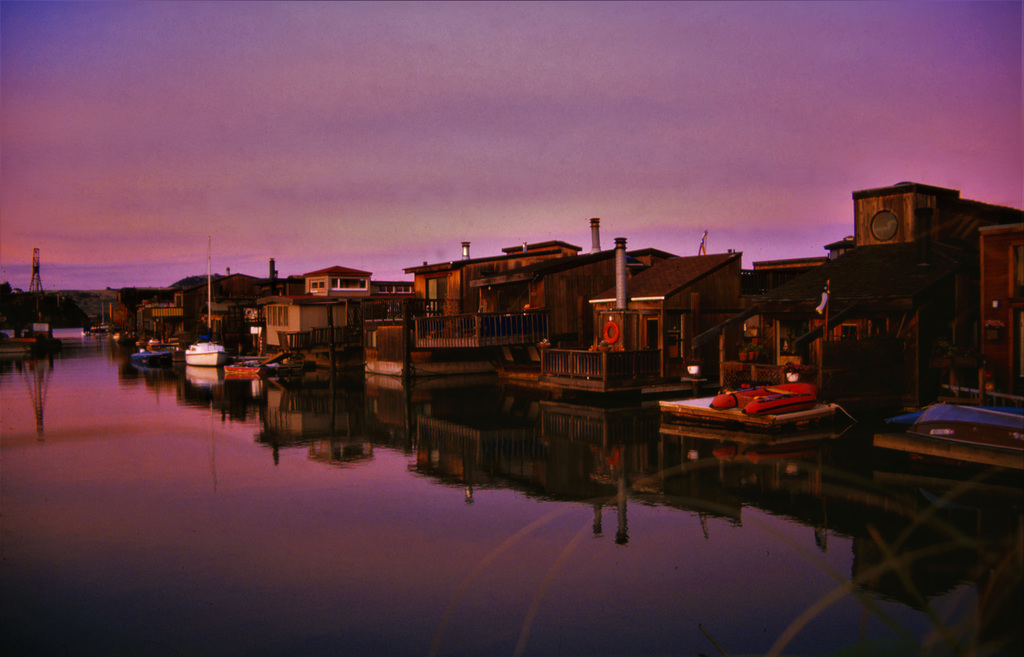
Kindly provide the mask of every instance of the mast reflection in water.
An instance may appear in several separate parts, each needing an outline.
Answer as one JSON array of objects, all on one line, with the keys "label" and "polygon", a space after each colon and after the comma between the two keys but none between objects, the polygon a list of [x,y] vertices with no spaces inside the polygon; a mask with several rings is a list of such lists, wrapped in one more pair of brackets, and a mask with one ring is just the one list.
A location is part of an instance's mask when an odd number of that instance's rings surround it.
[{"label": "mast reflection in water", "polygon": [[224,379],[222,373],[187,369],[139,370],[116,347],[99,338],[78,338],[50,361],[0,360],[3,512],[0,605],[4,654],[393,655],[551,655],[880,654],[1021,654],[1022,493],[1020,474],[922,464],[873,449],[859,426],[841,435],[797,435],[766,447],[737,435],[726,441],[662,423],[657,406],[554,400],[537,391],[502,387],[491,379],[432,379],[409,386],[387,376],[341,380],[308,375],[301,383]]}]

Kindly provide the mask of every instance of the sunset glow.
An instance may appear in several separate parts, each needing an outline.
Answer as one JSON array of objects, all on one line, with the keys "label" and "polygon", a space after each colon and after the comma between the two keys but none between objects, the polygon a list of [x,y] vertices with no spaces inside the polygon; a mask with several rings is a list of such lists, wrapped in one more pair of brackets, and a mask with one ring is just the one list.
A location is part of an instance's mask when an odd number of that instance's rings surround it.
[{"label": "sunset glow", "polygon": [[742,250],[746,267],[754,260],[825,255],[822,245],[852,233],[852,192],[908,180],[961,190],[963,198],[1022,208],[1022,2],[681,3],[601,3],[3,2],[0,6],[2,181],[0,192],[0,280],[27,289],[33,248],[41,248],[44,289],[162,286],[205,271],[207,236],[212,240],[214,271],[265,276],[272,257],[283,276],[338,265],[371,271],[377,280],[404,278],[403,267],[460,258],[461,241],[470,241],[475,256],[494,255],[507,245],[554,239],[589,246],[589,217],[601,217],[605,249],[621,234],[633,248],[655,247],[683,255],[693,254],[707,229],[709,251]]}]

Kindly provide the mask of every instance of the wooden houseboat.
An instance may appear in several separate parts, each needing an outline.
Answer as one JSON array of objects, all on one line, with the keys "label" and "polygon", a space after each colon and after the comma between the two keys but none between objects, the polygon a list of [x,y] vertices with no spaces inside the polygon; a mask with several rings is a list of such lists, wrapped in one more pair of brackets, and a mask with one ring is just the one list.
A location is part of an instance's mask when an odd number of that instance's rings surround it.
[{"label": "wooden houseboat", "polygon": [[[407,376],[450,375],[497,371],[515,374],[529,370],[534,378],[539,374],[540,357],[537,345],[560,341],[577,342],[586,317],[579,312],[599,286],[606,286],[612,277],[611,252],[599,252],[598,220],[590,220],[596,251],[580,256],[581,247],[558,240],[505,248],[500,256],[470,258],[470,242],[462,242],[462,260],[411,267],[404,270],[414,275],[414,298],[395,302],[385,300],[368,304],[364,319],[364,342],[367,372]],[[653,250],[641,256],[653,260],[661,253]]]},{"label": "wooden houseboat", "polygon": [[712,324],[738,312],[741,254],[735,253],[663,258],[631,276],[628,271],[625,238],[616,238],[615,258],[616,276],[614,286],[590,301],[593,327],[589,349],[544,349],[542,355],[540,384],[560,389],[602,393],[655,392],[693,387],[704,377],[704,371],[690,373],[687,366],[706,365],[713,371],[718,363],[710,358],[704,364],[692,348],[691,338],[702,324]]},{"label": "wooden houseboat", "polygon": [[260,300],[266,324],[265,348],[270,351],[284,351],[304,354],[307,361],[322,367],[334,369],[349,367],[363,368],[361,303],[371,297],[371,273],[338,265],[303,274],[304,290],[303,294],[267,296]]},{"label": "wooden houseboat", "polygon": [[[979,228],[1021,221],[1022,211],[960,199],[960,191],[904,182],[895,186],[854,192],[855,235],[837,244],[835,256],[788,282],[753,299],[751,307],[729,321],[753,321],[759,325],[760,354],[756,361],[739,361],[739,346],[723,337],[721,324],[698,338],[698,344],[719,336],[724,387],[735,387],[741,383],[776,384],[786,362],[801,362],[820,389],[822,396],[850,409],[885,409],[922,406],[939,397],[944,380],[953,386],[959,377],[976,383],[982,371],[978,353],[978,272]],[[948,343],[951,353],[934,354],[935,346]]]}]

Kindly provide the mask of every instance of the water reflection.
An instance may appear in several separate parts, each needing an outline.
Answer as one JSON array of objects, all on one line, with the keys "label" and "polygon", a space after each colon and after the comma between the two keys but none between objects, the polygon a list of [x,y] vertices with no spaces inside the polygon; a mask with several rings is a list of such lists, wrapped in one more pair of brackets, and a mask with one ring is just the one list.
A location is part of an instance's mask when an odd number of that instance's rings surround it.
[{"label": "water reflection", "polygon": [[[112,455],[147,472],[167,505],[194,473],[177,468],[181,445],[200,445],[206,452],[193,456],[217,493],[232,490],[229,500],[202,499],[215,527],[228,521],[239,537],[231,564],[258,560],[253,550],[274,546],[272,529],[259,519],[250,527],[239,520],[278,507],[286,545],[312,544],[347,554],[334,568],[353,568],[325,578],[321,592],[354,590],[366,600],[334,599],[358,606],[377,594],[392,615],[407,604],[411,617],[426,619],[413,641],[417,653],[562,653],[564,627],[573,627],[575,652],[712,654],[717,643],[727,653],[829,654],[854,641],[892,641],[910,655],[927,643],[938,654],[1020,654],[1021,636],[1024,507],[1020,474],[915,461],[873,449],[869,428],[855,426],[776,437],[770,444],[744,433],[723,434],[665,424],[656,405],[560,398],[482,377],[425,380],[410,384],[388,377],[333,378],[313,375],[296,382],[224,378],[222,370],[178,366],[153,371],[132,367],[126,350],[89,351],[94,366],[72,377],[71,359],[89,363],[73,348],[51,360],[2,364],[5,462],[19,435],[43,435],[45,404],[63,424],[76,409],[67,400],[87,390],[106,398],[127,391],[122,412],[143,418],[124,430],[126,435],[146,423],[175,426],[174,439],[137,445],[119,434],[76,451],[72,472],[90,485],[133,475],[107,470]],[[271,575],[230,566],[238,581],[218,572],[210,578],[244,590],[268,577],[285,579],[296,567],[283,558]],[[496,650],[495,638],[476,634],[512,616],[520,620]],[[411,652],[367,635],[361,635],[367,653]],[[304,617],[289,622],[330,637],[330,630],[307,619],[318,613],[304,606]],[[4,496],[32,472],[16,460]],[[195,522],[184,502],[171,535]],[[525,581],[533,587],[520,608],[511,602]],[[25,427],[17,424],[6,404],[24,407]],[[6,509],[36,508],[28,493]],[[13,534],[4,533],[17,555],[27,551]],[[210,531],[212,545],[224,550],[229,539]],[[45,454],[16,454],[45,468]],[[597,628],[617,625],[617,637],[601,637]],[[545,625],[544,601],[556,606],[547,612],[559,622]],[[551,557],[539,565],[519,554]],[[300,576],[296,590],[317,586]],[[225,436],[243,436],[244,444],[225,443]],[[20,380],[21,397],[7,394]],[[446,572],[435,580],[424,570]],[[241,486],[250,475],[261,483]],[[6,568],[28,562],[15,557]]]}]

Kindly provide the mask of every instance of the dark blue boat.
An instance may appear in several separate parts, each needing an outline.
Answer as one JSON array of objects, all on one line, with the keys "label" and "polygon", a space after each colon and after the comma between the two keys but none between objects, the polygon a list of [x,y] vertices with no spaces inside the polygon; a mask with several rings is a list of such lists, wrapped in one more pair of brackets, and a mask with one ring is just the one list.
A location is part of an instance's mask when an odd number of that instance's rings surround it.
[{"label": "dark blue boat", "polygon": [[143,350],[138,352],[131,354],[131,362],[135,365],[152,368],[157,367],[171,367],[173,363],[172,351],[155,351]]},{"label": "dark blue boat", "polygon": [[1024,451],[1024,409],[1012,407],[985,407],[939,403],[918,412],[889,418],[888,422],[906,426],[907,433],[939,440],[1019,452]]}]

